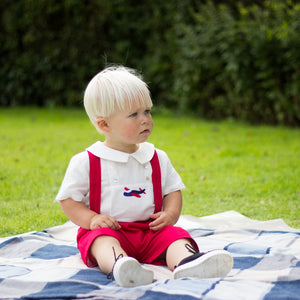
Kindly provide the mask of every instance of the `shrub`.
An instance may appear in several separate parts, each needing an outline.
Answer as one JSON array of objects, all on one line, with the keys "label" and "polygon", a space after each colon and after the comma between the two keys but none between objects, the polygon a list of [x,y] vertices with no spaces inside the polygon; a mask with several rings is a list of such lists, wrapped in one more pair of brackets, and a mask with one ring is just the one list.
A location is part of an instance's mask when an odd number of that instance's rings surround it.
[{"label": "shrub", "polygon": [[177,63],[174,90],[175,97],[181,99],[179,106],[181,110],[192,110],[203,116],[214,118],[234,117],[240,119],[254,122],[279,123],[295,125],[300,123],[299,82],[300,69],[299,48],[300,4],[291,6],[278,1],[266,1],[263,8],[256,5],[246,7],[240,4],[238,6],[238,15],[227,5],[215,5],[211,2],[200,6],[198,11],[193,12],[195,24],[182,24],[181,29],[182,38],[177,41],[181,50]]},{"label": "shrub", "polygon": [[192,112],[202,117],[217,119],[230,117],[252,122],[294,125],[300,125],[299,83],[300,75],[300,4],[289,1],[276,0],[256,1],[245,0],[237,1],[199,1],[187,0],[183,1],[171,0],[167,1],[135,0],[52,0],[21,0],[17,1],[1,0],[0,5],[1,26],[0,31],[0,92],[0,106],[27,105],[50,106],[72,106],[81,104],[83,91],[90,78],[109,63],[122,64],[141,70],[149,84],[156,107],[165,107],[180,113]]}]

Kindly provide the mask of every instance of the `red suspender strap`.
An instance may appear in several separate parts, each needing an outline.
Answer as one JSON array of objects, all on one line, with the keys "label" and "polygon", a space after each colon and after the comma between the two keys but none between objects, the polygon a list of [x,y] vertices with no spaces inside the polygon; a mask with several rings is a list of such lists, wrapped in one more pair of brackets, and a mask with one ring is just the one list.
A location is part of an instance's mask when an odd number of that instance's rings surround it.
[{"label": "red suspender strap", "polygon": [[[96,211],[94,212],[100,213],[101,201],[101,159],[88,151],[90,164],[90,190],[89,194],[90,202],[90,206],[91,210]],[[152,180],[154,197],[155,207],[155,213],[161,211],[162,207],[162,195],[161,178],[161,174],[159,161],[158,156],[156,150],[153,157],[150,161],[152,169]]]},{"label": "red suspender strap", "polygon": [[158,156],[156,151],[155,150],[154,155],[150,162],[151,162],[152,172],[152,180],[154,196],[155,206],[155,210],[154,212],[156,213],[162,210],[162,196],[161,177],[161,173],[159,161]]},{"label": "red suspender strap", "polygon": [[101,199],[101,162],[100,158],[94,155],[90,152],[88,151],[89,158],[90,164],[90,189],[89,193],[90,209],[94,211],[99,214],[100,213]]}]

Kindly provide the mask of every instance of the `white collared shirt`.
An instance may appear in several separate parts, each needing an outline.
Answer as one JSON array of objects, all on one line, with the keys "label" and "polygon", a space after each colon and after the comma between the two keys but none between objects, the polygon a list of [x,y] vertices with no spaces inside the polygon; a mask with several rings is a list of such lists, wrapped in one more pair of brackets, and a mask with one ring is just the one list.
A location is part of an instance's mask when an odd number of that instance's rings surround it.
[{"label": "white collared shirt", "polygon": [[[154,154],[154,145],[146,142],[141,144],[139,148],[136,152],[130,154],[112,149],[104,145],[104,143],[98,141],[86,149],[95,155],[101,158],[101,213],[115,217],[120,222],[125,222],[144,221],[149,219],[149,214],[154,211],[154,204],[152,178],[152,168],[150,162]],[[70,198],[76,201],[80,201],[89,207],[89,158],[86,150],[72,157],[56,199],[58,201]],[[160,163],[161,173],[162,193],[163,197],[168,194],[175,191],[184,189],[185,187],[179,175],[172,166],[168,157],[164,151],[156,149]]]}]

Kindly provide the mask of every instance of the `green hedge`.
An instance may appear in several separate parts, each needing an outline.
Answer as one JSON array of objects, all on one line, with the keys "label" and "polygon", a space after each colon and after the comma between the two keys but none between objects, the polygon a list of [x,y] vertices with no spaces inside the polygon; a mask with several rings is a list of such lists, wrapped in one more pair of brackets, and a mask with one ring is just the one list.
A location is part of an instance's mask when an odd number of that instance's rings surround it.
[{"label": "green hedge", "polygon": [[81,105],[83,90],[92,76],[109,63],[122,64],[141,70],[149,84],[157,107],[166,107],[181,113],[192,112],[202,117],[217,119],[230,117],[253,122],[261,122],[275,124],[300,125],[300,105],[299,100],[300,80],[300,5],[290,1],[271,0],[265,1],[222,1],[223,4],[214,4],[210,1],[176,0],[161,1],[141,0],[20,0],[16,1],[2,0],[0,4],[1,23],[0,90],[0,106],[27,105],[52,106],[68,106]]},{"label": "green hedge", "polygon": [[198,12],[193,12],[194,23],[181,26],[183,38],[179,42],[178,47],[181,51],[178,56],[175,79],[174,94],[181,99],[181,110],[194,110],[202,116],[209,116],[213,118],[233,117],[244,120],[255,122],[259,121],[270,123],[299,124],[300,116],[300,5],[288,5],[288,1],[266,1],[263,8],[256,5],[247,7],[239,5],[234,13],[229,6],[221,5],[217,7],[210,3],[200,6]]},{"label": "green hedge", "polygon": [[27,0],[9,1],[0,0],[2,25],[1,34],[1,63],[2,67],[0,72],[1,92],[1,105],[39,105],[43,106],[72,105],[78,105],[81,100],[83,90],[91,77],[108,63],[117,63],[138,67],[145,49],[147,31],[150,24],[142,22],[148,13],[146,4],[135,1],[98,0],[92,1],[68,0]]}]

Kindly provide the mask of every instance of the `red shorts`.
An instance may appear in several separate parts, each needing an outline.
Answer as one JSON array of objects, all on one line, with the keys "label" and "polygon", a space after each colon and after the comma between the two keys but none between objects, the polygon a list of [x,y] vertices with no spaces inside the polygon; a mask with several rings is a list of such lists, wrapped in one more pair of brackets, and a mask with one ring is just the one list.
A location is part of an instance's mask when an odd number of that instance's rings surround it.
[{"label": "red shorts", "polygon": [[198,250],[198,246],[187,231],[179,227],[171,226],[167,226],[156,232],[149,229],[149,222],[139,222],[137,223],[120,223],[122,228],[116,231],[109,228],[101,228],[92,230],[88,230],[80,228],[78,231],[77,240],[78,248],[81,254],[82,259],[87,266],[92,267],[97,265],[96,261],[92,256],[90,252],[90,248],[94,240],[101,235],[106,235],[114,237],[120,242],[121,246],[128,256],[133,257],[142,263],[161,265],[165,265],[166,261],[159,261],[158,258],[168,247],[172,243],[179,239],[189,239],[195,248]]}]

